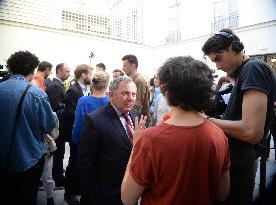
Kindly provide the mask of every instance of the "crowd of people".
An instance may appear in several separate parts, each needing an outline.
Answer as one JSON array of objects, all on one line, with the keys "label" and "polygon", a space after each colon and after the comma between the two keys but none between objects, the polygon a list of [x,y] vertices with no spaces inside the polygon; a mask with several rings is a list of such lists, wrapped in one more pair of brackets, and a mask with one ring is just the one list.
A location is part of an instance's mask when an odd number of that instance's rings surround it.
[{"label": "crowd of people", "polygon": [[[103,63],[97,64],[95,70],[89,65],[79,63],[74,70],[74,77],[67,88],[65,82],[69,79],[71,69],[67,63],[59,63],[55,68],[56,76],[49,80],[54,65],[46,61],[40,61],[36,55],[28,51],[17,51],[8,58],[7,64],[11,77],[0,83],[0,177],[0,197],[7,200],[9,204],[37,204],[37,195],[41,180],[47,196],[47,205],[55,205],[54,187],[64,187],[64,200],[71,205],[132,205],[140,203],[146,205],[180,205],[184,204],[199,205],[252,205],[258,157],[266,144],[266,137],[276,126],[273,118],[276,94],[276,73],[264,62],[250,58],[244,51],[244,45],[231,29],[224,29],[209,38],[202,47],[202,53],[227,74],[215,87],[213,71],[205,63],[188,56],[170,57],[158,70],[149,84],[138,71],[138,58],[131,54],[122,57],[122,69],[113,70],[112,81]],[[63,166],[66,141],[70,147],[70,155],[67,167]]]}]

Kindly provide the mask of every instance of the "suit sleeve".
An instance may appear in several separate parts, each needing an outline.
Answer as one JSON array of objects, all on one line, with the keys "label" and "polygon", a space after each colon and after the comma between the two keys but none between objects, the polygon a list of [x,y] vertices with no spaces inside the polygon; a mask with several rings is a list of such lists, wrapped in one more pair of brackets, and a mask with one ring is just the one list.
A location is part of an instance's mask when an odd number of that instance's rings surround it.
[{"label": "suit sleeve", "polygon": [[73,126],[72,135],[72,142],[76,144],[79,144],[81,132],[83,127],[84,122],[84,118],[86,115],[86,113],[84,111],[84,104],[82,100],[80,99],[79,98],[76,109],[74,122]]},{"label": "suit sleeve", "polygon": [[65,94],[64,101],[66,112],[68,114],[72,117],[72,116],[74,117],[75,112],[77,104],[78,98],[77,94],[75,93],[73,89],[69,89]]},{"label": "suit sleeve", "polygon": [[54,112],[58,112],[59,108],[60,110],[60,105],[62,102],[63,97],[63,93],[62,89],[54,84],[53,84],[51,85],[50,85],[46,91],[47,94],[52,108]]},{"label": "suit sleeve", "polygon": [[91,204],[94,201],[95,193],[97,185],[97,164],[99,148],[99,134],[91,116],[87,116],[85,119],[84,128],[80,141],[79,153],[78,158],[79,156],[79,162],[80,174],[82,189],[82,193],[85,199],[90,201]]}]

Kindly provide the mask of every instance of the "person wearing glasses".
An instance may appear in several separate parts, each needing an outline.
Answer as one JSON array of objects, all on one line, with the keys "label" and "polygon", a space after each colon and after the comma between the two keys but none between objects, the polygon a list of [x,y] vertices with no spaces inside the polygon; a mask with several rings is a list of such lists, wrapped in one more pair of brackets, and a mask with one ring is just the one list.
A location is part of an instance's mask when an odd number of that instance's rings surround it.
[{"label": "person wearing glasses", "polygon": [[209,38],[204,44],[202,48],[204,55],[208,56],[211,61],[216,64],[217,69],[225,72],[234,78],[235,82],[223,119],[210,118],[211,121],[222,129],[228,137],[229,141],[231,157],[230,176],[231,181],[229,198],[225,201],[225,204],[246,205],[251,204],[255,183],[255,178],[257,167],[257,159],[260,155],[258,151],[263,140],[268,133],[270,120],[271,121],[276,88],[275,73],[267,64],[262,61],[251,59],[244,51],[244,46],[237,35],[231,29],[224,29]]}]

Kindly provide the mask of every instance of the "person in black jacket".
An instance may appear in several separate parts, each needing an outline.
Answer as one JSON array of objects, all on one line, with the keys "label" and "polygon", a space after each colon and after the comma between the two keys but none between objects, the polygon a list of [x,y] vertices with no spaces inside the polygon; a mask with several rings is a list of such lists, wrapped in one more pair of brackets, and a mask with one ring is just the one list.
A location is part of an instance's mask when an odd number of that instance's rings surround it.
[{"label": "person in black jacket", "polygon": [[132,148],[131,133],[129,133],[127,124],[133,128],[135,116],[140,116],[140,112],[133,109],[136,97],[136,86],[132,79],[124,76],[120,76],[112,81],[109,87],[109,97],[111,103],[104,107],[98,109],[86,116],[83,132],[80,141],[78,157],[80,172],[82,189],[81,196],[81,205],[122,205],[120,190],[123,177]]},{"label": "person in black jacket", "polygon": [[71,204],[79,204],[79,200],[76,197],[77,194],[79,194],[79,173],[77,167],[76,161],[77,149],[76,145],[72,141],[72,133],[75,116],[75,113],[78,100],[83,96],[89,95],[89,90],[85,87],[91,83],[92,69],[89,65],[83,64],[79,64],[76,68],[74,72],[75,80],[76,78],[76,83],[70,86],[70,88],[66,91],[64,99],[65,111],[65,116],[66,120],[64,122],[64,134],[66,139],[69,143],[70,147],[70,153],[69,162],[65,174],[65,192],[64,197],[65,201]]},{"label": "person in black jacket", "polygon": [[61,63],[56,66],[56,78],[53,79],[46,87],[46,92],[49,98],[51,106],[54,112],[56,112],[59,120],[60,126],[60,130],[58,139],[56,141],[57,149],[54,153],[53,158],[53,178],[55,181],[55,186],[59,187],[60,186],[64,186],[63,163],[64,156],[65,150],[65,140],[63,132],[63,126],[65,110],[64,103],[63,103],[65,92],[64,83],[65,79],[66,81],[70,75],[70,69],[68,65],[64,63]]}]

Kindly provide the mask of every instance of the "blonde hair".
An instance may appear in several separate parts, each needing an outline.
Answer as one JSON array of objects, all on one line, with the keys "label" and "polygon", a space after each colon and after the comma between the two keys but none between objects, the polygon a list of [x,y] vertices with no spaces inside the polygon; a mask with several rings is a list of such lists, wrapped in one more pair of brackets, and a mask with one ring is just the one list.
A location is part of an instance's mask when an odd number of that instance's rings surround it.
[{"label": "blonde hair", "polygon": [[100,71],[98,73],[97,71],[93,77],[91,87],[92,89],[97,90],[106,89],[108,86],[110,77],[108,73]]}]

